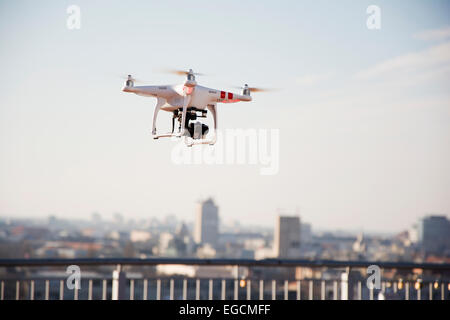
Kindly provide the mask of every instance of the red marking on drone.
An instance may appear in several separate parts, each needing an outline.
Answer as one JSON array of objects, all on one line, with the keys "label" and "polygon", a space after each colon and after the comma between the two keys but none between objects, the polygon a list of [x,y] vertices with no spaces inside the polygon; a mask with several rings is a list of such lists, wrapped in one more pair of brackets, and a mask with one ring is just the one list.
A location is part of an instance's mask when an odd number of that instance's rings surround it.
[{"label": "red marking on drone", "polygon": [[229,100],[233,99],[233,93],[228,93],[228,99],[231,99]]},{"label": "red marking on drone", "polygon": [[240,99],[234,99],[232,100],[228,100],[220,101],[223,103],[233,103],[241,101]]},{"label": "red marking on drone", "polygon": [[183,89],[184,92],[189,95],[192,94],[194,88],[192,87],[188,87],[184,86]]},{"label": "red marking on drone", "polygon": [[223,91],[221,91],[221,99],[225,99],[225,97],[226,93]]}]

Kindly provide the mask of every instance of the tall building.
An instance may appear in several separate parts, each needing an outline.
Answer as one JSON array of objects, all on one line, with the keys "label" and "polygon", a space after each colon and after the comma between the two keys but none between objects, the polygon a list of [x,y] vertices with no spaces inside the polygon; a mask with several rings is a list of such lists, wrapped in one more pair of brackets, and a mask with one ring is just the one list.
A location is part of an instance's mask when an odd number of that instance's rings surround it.
[{"label": "tall building", "polygon": [[301,223],[300,227],[301,229],[300,234],[301,238],[301,242],[302,244],[307,243],[311,243],[312,241],[312,227],[310,223]]},{"label": "tall building", "polygon": [[196,209],[196,219],[194,237],[195,242],[199,244],[208,244],[214,247],[217,244],[218,236],[219,219],[218,214],[218,207],[216,206],[211,198],[210,198],[205,201],[199,202]]},{"label": "tall building", "polygon": [[450,250],[450,220],[445,216],[426,216],[419,221],[418,226],[418,234],[419,242],[423,250],[427,253],[441,254],[445,252]]},{"label": "tall building", "polygon": [[274,234],[274,256],[281,258],[298,258],[300,255],[300,218],[295,216],[291,217],[285,216],[278,216],[276,222]]}]

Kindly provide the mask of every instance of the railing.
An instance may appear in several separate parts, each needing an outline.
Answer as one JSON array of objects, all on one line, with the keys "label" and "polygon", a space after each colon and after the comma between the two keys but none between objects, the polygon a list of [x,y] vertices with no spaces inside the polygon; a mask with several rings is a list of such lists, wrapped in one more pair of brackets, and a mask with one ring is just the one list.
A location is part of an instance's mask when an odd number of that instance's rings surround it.
[{"label": "railing", "polygon": [[[191,259],[155,258],[153,259],[0,259],[0,300],[33,300],[37,299],[50,300],[80,299],[87,300],[162,300],[279,300],[370,300],[379,299],[432,300],[450,300],[450,264],[399,262],[387,262],[273,259],[257,260],[235,259]],[[133,274],[135,270],[162,265],[176,265],[214,267],[232,266],[235,271],[232,277],[207,277],[163,276],[150,269],[150,274]],[[313,271],[324,271],[334,273],[334,278],[297,277],[291,273],[288,277],[271,272],[275,270],[294,270],[294,268],[307,268]],[[367,287],[367,268],[374,265],[381,269],[380,288]],[[71,265],[79,266],[81,270],[78,286],[71,287],[67,284],[72,280],[64,267]],[[383,277],[383,272],[396,269],[398,275],[389,278]],[[96,269],[96,274],[89,273]],[[37,271],[42,274],[32,274]],[[48,274],[42,275],[45,270]]]}]

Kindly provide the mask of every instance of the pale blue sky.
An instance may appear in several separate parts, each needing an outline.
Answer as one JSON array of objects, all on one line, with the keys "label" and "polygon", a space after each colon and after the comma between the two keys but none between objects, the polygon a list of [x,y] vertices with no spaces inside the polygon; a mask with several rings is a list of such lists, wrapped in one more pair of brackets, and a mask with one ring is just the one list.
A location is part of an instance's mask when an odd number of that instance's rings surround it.
[{"label": "pale blue sky", "polygon": [[[299,209],[303,219],[312,223],[313,227],[394,231],[409,227],[417,218],[429,212],[450,214],[450,3],[446,1],[398,1],[83,1],[0,1],[0,175],[0,216],[45,216],[50,214],[85,217],[96,211],[106,216],[118,211],[131,218],[159,217],[173,212],[183,219],[193,219],[194,200],[212,194],[219,204],[221,219],[272,225],[278,208]],[[155,72],[170,67],[191,68],[211,75],[198,78],[201,84],[221,89],[244,84],[283,88],[273,93],[255,95],[253,103],[219,106],[221,128],[280,128],[280,173],[274,176],[260,176],[258,166],[178,166],[171,163],[172,141],[150,139],[150,126],[155,100],[121,93],[122,80],[116,76],[130,73],[153,84],[178,83],[182,78]],[[368,30],[366,9],[371,3],[381,7],[382,29],[375,31]],[[71,3],[81,7],[81,30],[68,30],[66,9]]]}]

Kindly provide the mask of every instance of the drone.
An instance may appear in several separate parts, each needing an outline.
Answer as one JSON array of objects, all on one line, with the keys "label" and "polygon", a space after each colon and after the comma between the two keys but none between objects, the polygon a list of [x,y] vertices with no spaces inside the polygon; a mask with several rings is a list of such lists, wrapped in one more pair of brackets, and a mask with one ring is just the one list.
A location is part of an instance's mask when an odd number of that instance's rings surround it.
[{"label": "drone", "polygon": [[[266,91],[266,89],[256,88],[249,87],[246,83],[242,88],[242,93],[238,94],[206,87],[197,84],[195,76],[202,74],[194,73],[192,69],[188,71],[176,70],[169,71],[172,73],[186,76],[184,83],[178,85],[136,86],[133,84],[137,81],[130,74],[126,79],[125,87],[121,91],[128,92],[147,97],[156,97],[157,101],[154,112],[152,127],[152,135],[155,140],[164,137],[184,137],[184,142],[190,147],[195,144],[204,144],[215,145],[217,138],[217,103],[227,103],[248,102],[252,101],[251,92],[257,92]],[[156,125],[158,114],[160,110],[166,111],[172,113],[172,128],[171,132],[163,134],[157,134]],[[207,118],[208,110],[212,115],[214,126],[214,134],[212,138],[206,139],[209,129],[207,125],[197,120],[200,118]],[[178,121],[178,127],[175,131],[175,121]]]}]

